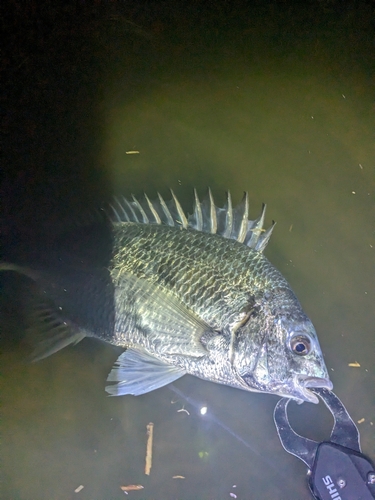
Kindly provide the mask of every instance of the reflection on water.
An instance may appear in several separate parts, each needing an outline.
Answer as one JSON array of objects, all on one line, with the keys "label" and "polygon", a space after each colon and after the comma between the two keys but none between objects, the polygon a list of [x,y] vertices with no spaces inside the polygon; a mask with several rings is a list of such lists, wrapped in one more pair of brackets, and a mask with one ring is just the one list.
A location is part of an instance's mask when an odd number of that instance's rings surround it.
[{"label": "reflection on water", "polygon": [[[228,187],[237,200],[248,189],[251,201],[251,216],[256,216],[263,201],[268,203],[268,218],[278,223],[265,254],[287,277],[317,329],[335,390],[360,428],[363,451],[375,458],[375,394],[373,307],[375,301],[374,264],[374,121],[371,108],[370,63],[370,12],[365,3],[355,10],[328,2],[311,2],[312,7],[302,12],[275,5],[229,13],[224,9],[211,15],[176,6],[155,12],[138,12],[138,25],[153,35],[148,37],[129,31],[123,37],[94,20],[71,25],[72,39],[66,53],[58,46],[67,34],[57,33],[55,49],[51,48],[51,68],[38,69],[38,61],[49,58],[33,50],[21,66],[34,83],[22,93],[23,105],[16,109],[17,121],[9,114],[13,139],[7,156],[14,169],[9,174],[6,197],[8,218],[3,233],[10,241],[9,256],[21,246],[27,250],[47,226],[51,230],[47,215],[65,218],[112,190],[123,194],[176,190],[187,208],[191,207],[193,185],[202,192],[210,184],[218,200]],[[138,499],[309,499],[303,464],[283,451],[273,425],[272,414],[277,397],[247,393],[186,376],[170,386],[140,397],[108,398],[104,391],[105,379],[119,353],[112,347],[89,339],[36,364],[23,363],[28,350],[16,340],[22,336],[22,320],[9,276],[4,281],[2,328],[4,334],[2,360],[4,498],[25,500],[80,499],[103,500],[124,498],[121,486],[141,484],[144,488],[128,494]],[[298,432],[318,440],[329,436],[331,420],[322,405],[291,405],[290,419]],[[153,463],[150,476],[144,474],[147,423],[154,422]],[[72,68],[76,48],[85,60],[82,68]],[[43,113],[33,101],[46,103]],[[92,44],[79,43],[77,33]],[[61,81],[58,71],[72,77]],[[204,416],[199,411],[201,405],[209,408]],[[137,150],[140,154],[126,155],[128,150]]]}]

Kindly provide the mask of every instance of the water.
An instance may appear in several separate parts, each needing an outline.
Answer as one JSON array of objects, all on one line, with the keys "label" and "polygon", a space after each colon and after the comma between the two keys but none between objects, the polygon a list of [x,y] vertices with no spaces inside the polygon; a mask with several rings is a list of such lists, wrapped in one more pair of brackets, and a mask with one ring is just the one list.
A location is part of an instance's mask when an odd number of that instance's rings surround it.
[{"label": "water", "polygon": [[[375,459],[374,256],[375,168],[371,33],[369,8],[359,2],[356,8],[319,2],[302,11],[275,3],[247,10],[239,4],[237,10],[197,11],[181,4],[131,13],[152,37],[102,24],[84,12],[71,21],[72,35],[45,27],[48,50],[41,50],[34,38],[26,58],[10,79],[9,94],[14,107],[8,114],[7,177],[3,195],[6,221],[3,225],[9,252],[26,253],[44,239],[43,231],[53,231],[55,220],[67,220],[113,192],[155,195],[157,189],[165,196],[170,186],[176,191],[187,209],[191,207],[193,186],[202,193],[209,184],[219,202],[224,200],[224,191],[230,188],[234,200],[239,200],[244,190],[250,191],[251,216],[257,216],[263,200],[268,206],[267,221],[278,221],[265,255],[284,273],[316,327],[336,392],[359,426],[363,451]],[[90,339],[31,366],[23,362],[27,349],[18,341],[23,331],[17,301],[10,298],[13,285],[9,276],[4,280],[2,362],[2,434],[3,498],[19,500],[67,499],[116,500],[125,497],[119,486],[139,483],[145,489],[129,492],[129,497],[147,500],[231,499],[231,493],[242,499],[307,500],[311,497],[306,486],[304,464],[283,451],[274,428],[272,414],[277,397],[243,392],[186,376],[170,386],[140,397],[107,398],[104,381],[119,351]],[[328,438],[332,419],[322,405],[290,405],[290,418],[297,432],[316,439]],[[144,474],[147,423],[154,422],[153,466],[149,477]],[[207,415],[201,415],[200,407],[207,406]]]}]

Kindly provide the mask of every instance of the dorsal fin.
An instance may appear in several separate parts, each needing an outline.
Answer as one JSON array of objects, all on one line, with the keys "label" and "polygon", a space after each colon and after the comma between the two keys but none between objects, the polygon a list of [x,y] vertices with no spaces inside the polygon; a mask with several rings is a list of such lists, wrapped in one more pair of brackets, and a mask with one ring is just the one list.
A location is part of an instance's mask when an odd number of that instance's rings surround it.
[{"label": "dorsal fin", "polygon": [[233,239],[262,253],[268,242],[274,227],[275,221],[267,230],[263,229],[266,207],[264,203],[260,216],[254,220],[248,220],[249,201],[245,191],[242,201],[233,208],[230,194],[228,191],[225,206],[220,208],[215,205],[212,193],[209,188],[208,194],[201,203],[195,189],[194,192],[195,201],[193,214],[186,216],[175,194],[171,191],[172,199],[167,203],[158,192],[158,199],[151,201],[145,194],[143,199],[139,200],[133,196],[131,201],[123,197],[121,199],[115,198],[113,204],[110,205],[110,217],[113,223],[124,222],[132,222],[148,224],[161,224],[184,229],[191,228],[196,230],[213,234],[217,234],[229,239]]}]

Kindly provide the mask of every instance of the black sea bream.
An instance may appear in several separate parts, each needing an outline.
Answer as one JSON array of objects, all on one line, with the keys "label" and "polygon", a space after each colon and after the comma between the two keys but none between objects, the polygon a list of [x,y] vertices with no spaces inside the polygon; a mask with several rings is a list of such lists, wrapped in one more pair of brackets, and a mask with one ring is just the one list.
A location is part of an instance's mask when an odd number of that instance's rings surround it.
[{"label": "black sea bream", "polygon": [[[287,282],[263,254],[273,228],[263,229],[265,206],[258,220],[248,220],[248,195],[233,209],[229,193],[224,208],[216,208],[211,191],[202,203],[195,192],[194,214],[186,216],[174,194],[167,204],[161,196],[153,203],[148,199],[116,200],[109,211],[113,243],[111,260],[107,269],[112,306],[108,308],[108,301],[97,297],[92,310],[92,318],[100,318],[100,329],[94,319],[83,326],[70,317],[59,294],[59,285],[55,285],[52,293],[46,276],[5,263],[1,269],[16,270],[28,274],[40,285],[46,295],[53,295],[54,309],[40,315],[46,336],[35,353],[35,358],[42,358],[86,336],[94,336],[126,349],[119,357],[108,377],[107,392],[112,395],[143,394],[163,386],[186,374],[245,390],[270,393],[316,403],[318,399],[308,387],[332,388],[314,327]],[[88,302],[93,294],[89,281],[82,293]]]}]

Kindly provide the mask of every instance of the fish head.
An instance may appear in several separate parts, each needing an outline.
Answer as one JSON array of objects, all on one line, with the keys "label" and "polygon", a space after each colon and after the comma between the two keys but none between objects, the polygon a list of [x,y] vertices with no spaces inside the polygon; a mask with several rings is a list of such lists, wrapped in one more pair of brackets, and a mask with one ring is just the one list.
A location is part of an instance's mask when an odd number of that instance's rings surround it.
[{"label": "fish head", "polygon": [[243,389],[274,394],[295,399],[299,402],[307,401],[314,403],[319,403],[318,397],[309,388],[324,388],[331,390],[333,385],[329,378],[328,373],[315,329],[312,323],[303,311],[298,301],[290,289],[264,294],[256,313],[244,326],[238,333],[234,349],[234,358],[233,365]]}]

